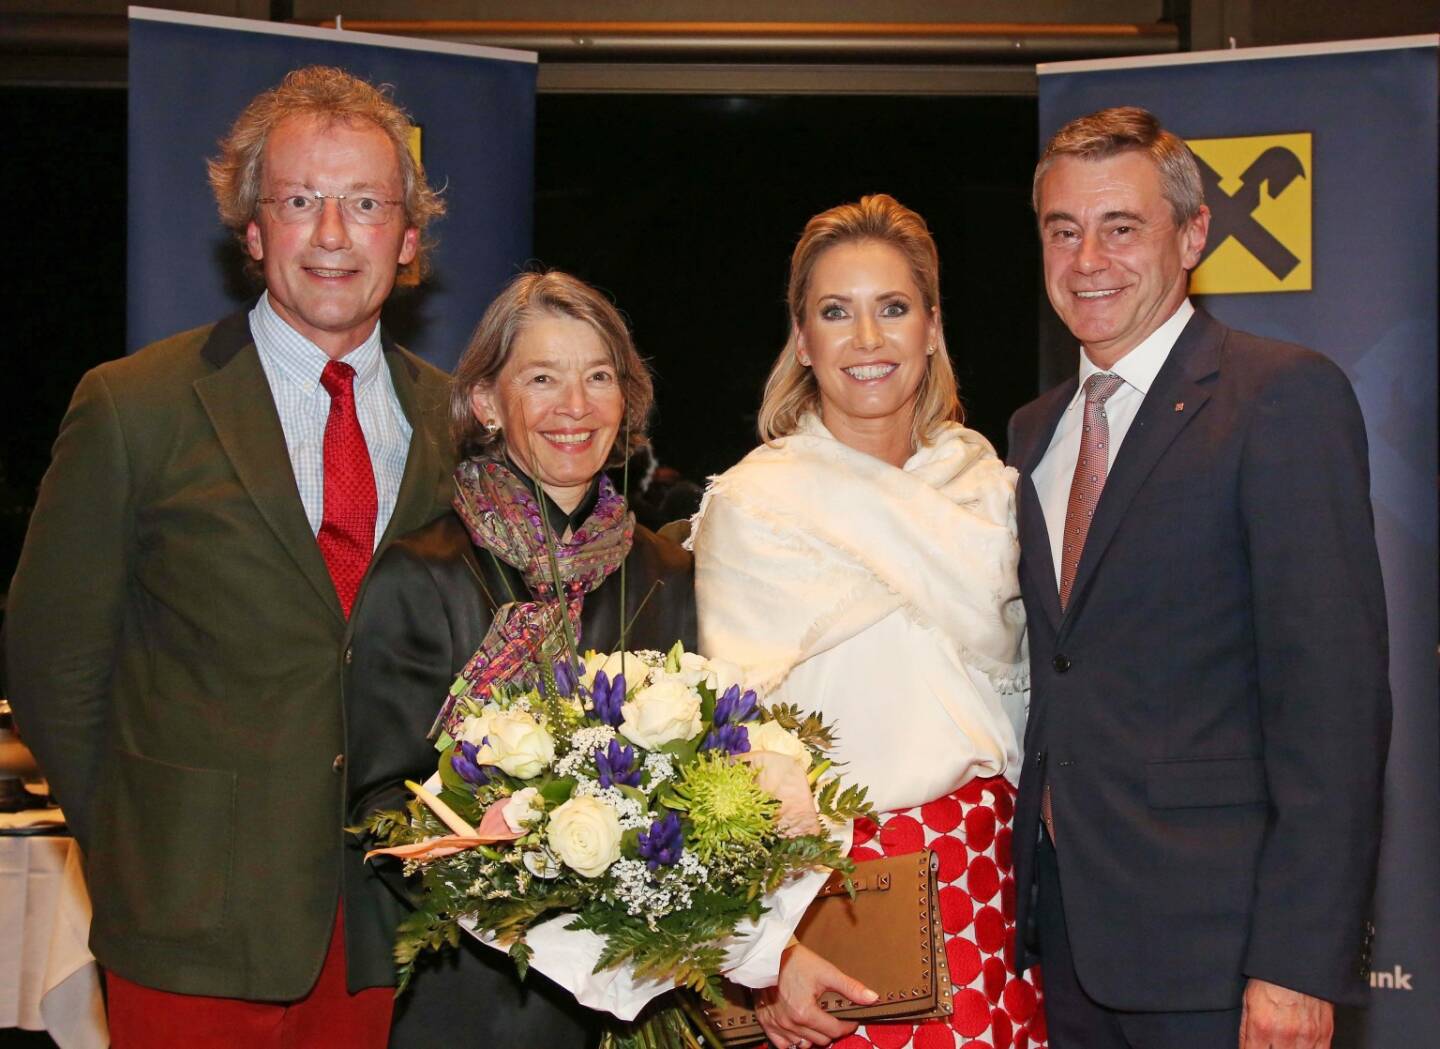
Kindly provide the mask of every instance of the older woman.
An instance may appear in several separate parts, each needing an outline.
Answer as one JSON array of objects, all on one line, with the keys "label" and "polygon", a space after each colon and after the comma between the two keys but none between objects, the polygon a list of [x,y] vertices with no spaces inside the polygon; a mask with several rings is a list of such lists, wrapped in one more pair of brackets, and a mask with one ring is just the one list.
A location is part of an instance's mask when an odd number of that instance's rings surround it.
[{"label": "older woman", "polygon": [[[454,476],[454,512],[393,543],[375,564],[362,604],[355,609],[347,685],[351,824],[400,800],[399,782],[432,772],[438,757],[426,736],[452,682],[462,670],[471,681],[502,680],[533,656],[538,637],[555,634],[568,616],[583,648],[612,649],[622,641],[630,648],[668,648],[677,639],[695,645],[691,558],[685,551],[638,525],[603,468],[617,464],[645,441],[644,425],[652,402],[651,380],[616,309],[594,289],[563,272],[527,273],[513,281],[488,309],[456,369],[451,398],[453,433],[462,458]],[[536,975],[521,985],[507,956],[471,941],[418,974],[397,1012],[391,1047],[481,1044],[495,1049],[582,1046],[594,1041],[589,1017],[567,994]],[[346,870],[369,909],[371,938],[390,942],[404,910],[377,874],[355,862]]]},{"label": "older woman", "polygon": [[1004,948],[1013,938],[1009,835],[1024,716],[1025,661],[1013,512],[1015,474],[1000,463],[985,437],[963,427],[940,317],[937,253],[923,218],[879,194],[820,214],[809,222],[793,254],[789,288],[791,335],[767,382],[760,417],[762,445],[713,483],[694,528],[697,597],[704,650],[746,666],[748,681],[769,691],[771,700],[820,711],[836,724],[848,777],[865,784],[881,817],[856,827],[854,859],[933,849],[939,858],[940,904],[956,998],[950,1020],[854,1027],[820,1011],[815,998],[827,988],[864,1001],[867,990],[800,944],[785,951],[777,987],[758,994],[760,1020],[774,1046],[859,1046],[1044,1045],[1035,985],[1015,975]]}]

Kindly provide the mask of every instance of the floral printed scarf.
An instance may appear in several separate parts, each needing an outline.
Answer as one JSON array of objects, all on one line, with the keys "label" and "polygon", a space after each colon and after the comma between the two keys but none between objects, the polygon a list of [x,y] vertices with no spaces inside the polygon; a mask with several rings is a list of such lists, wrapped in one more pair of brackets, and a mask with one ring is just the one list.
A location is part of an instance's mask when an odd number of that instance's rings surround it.
[{"label": "floral printed scarf", "polygon": [[[539,498],[504,462],[474,458],[461,462],[454,476],[456,492],[453,505],[476,546],[519,570],[533,599],[508,601],[495,609],[490,627],[480,645],[460,673],[431,730],[432,738],[450,730],[459,698],[484,696],[493,684],[517,679],[526,665],[538,659],[557,657],[564,643],[560,614],[568,615],[578,641],[583,598],[619,567],[633,544],[635,518],[609,478],[601,474],[597,501],[589,517],[567,538],[552,534],[547,541]],[[564,600],[557,600],[556,577]]]}]

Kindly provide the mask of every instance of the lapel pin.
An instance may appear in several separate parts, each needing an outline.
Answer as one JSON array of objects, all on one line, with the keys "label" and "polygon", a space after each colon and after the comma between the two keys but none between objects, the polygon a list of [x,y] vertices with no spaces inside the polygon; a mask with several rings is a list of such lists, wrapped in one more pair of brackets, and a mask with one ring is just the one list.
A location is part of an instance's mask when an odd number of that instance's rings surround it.
[{"label": "lapel pin", "polygon": [[1185,406],[1183,401],[1179,401],[1174,403],[1174,411],[1177,413],[1183,412]]}]

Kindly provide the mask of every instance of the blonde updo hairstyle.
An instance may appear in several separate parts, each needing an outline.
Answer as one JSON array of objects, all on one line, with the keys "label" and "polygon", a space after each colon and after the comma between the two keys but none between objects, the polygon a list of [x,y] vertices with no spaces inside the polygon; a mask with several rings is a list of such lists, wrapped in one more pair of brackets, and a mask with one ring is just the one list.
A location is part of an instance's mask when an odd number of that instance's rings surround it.
[{"label": "blonde updo hairstyle", "polygon": [[524,272],[512,280],[488,307],[458,363],[452,379],[450,399],[451,435],[461,456],[499,458],[506,452],[504,431],[488,432],[474,412],[470,395],[478,387],[493,388],[512,353],[516,340],[533,321],[544,316],[575,319],[592,328],[606,349],[624,400],[623,425],[605,464],[616,467],[648,443],[646,426],[653,403],[653,383],[648,367],[638,353],[624,319],[604,294],[580,279],[562,271]]},{"label": "blonde updo hairstyle", "polygon": [[812,369],[799,363],[796,339],[804,319],[811,275],[821,255],[838,244],[873,242],[894,247],[907,261],[927,315],[937,317],[936,351],[927,357],[927,367],[916,394],[911,445],[916,448],[929,443],[932,432],[941,423],[963,419],[953,366],[948,354],[938,312],[940,298],[938,250],[923,218],[886,194],[874,194],[820,213],[808,221],[792,254],[787,299],[791,323],[790,334],[766,381],[758,421],[759,436],[766,444],[795,432],[803,415],[820,409],[820,392]]}]

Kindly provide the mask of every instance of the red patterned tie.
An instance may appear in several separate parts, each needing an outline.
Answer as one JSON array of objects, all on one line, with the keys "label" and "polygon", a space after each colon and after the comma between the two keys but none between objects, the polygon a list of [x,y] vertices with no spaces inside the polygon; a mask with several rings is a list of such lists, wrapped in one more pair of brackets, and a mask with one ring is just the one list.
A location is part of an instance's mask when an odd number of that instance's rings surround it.
[{"label": "red patterned tie", "polygon": [[1108,424],[1104,409],[1105,403],[1124,382],[1119,375],[1098,372],[1085,381],[1084,419],[1080,447],[1070,490],[1064,527],[1059,592],[1061,609],[1066,607],[1088,531],[1108,473],[1109,451]]},{"label": "red patterned tie", "polygon": [[347,619],[373,552],[377,499],[374,474],[366,442],[357,417],[353,385],[356,371],[349,365],[331,360],[322,372],[321,383],[332,399],[325,431],[323,451],[324,497],[323,521],[316,538]]}]

